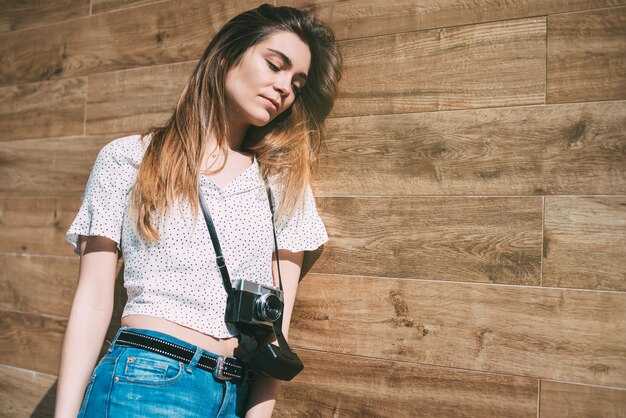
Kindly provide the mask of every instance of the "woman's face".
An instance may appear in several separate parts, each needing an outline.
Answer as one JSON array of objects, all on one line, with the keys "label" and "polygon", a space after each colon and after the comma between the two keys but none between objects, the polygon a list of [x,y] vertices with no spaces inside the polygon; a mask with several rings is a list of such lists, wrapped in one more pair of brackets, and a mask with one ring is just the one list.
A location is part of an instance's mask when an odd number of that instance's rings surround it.
[{"label": "woman's face", "polygon": [[227,74],[225,82],[227,104],[231,120],[235,123],[258,126],[264,126],[270,122],[293,104],[298,90],[304,86],[310,65],[311,55],[308,46],[296,35],[290,32],[280,31],[272,34],[246,51],[237,65],[232,67]]}]

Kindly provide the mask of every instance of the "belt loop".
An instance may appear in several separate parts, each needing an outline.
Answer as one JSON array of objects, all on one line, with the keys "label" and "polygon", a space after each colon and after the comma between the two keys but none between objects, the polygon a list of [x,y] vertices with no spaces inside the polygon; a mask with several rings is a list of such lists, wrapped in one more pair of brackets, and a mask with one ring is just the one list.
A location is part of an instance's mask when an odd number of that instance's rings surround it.
[{"label": "belt loop", "polygon": [[110,345],[107,351],[109,353],[111,353],[113,349],[113,347],[115,343],[119,337],[121,333],[125,330],[129,328],[128,326],[121,326],[116,333],[116,334],[110,343],[109,342]]},{"label": "belt loop", "polygon": [[185,371],[188,373],[192,373],[192,368],[195,367],[203,353],[204,350],[200,347],[197,347],[193,357],[187,366],[186,365]]}]

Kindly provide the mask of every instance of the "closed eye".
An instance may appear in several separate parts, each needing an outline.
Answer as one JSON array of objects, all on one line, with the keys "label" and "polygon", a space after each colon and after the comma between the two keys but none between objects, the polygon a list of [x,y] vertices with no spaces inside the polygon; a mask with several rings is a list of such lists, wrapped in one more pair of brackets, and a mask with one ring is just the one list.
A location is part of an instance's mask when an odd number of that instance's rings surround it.
[{"label": "closed eye", "polygon": [[267,63],[270,69],[274,72],[278,72],[279,70],[279,68],[270,61],[266,60]]},{"label": "closed eye", "polygon": [[[266,61],[267,63],[269,68],[274,72],[279,72],[280,68],[267,59]],[[296,84],[291,84],[293,93],[294,91],[295,96],[299,96],[301,93],[302,89]]]}]

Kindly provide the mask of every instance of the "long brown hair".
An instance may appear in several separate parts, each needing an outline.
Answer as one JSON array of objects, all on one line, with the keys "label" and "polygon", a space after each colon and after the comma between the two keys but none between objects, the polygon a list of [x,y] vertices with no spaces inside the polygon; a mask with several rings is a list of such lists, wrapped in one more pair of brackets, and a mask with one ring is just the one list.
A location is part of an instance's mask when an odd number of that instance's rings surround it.
[{"label": "long brown hair", "polygon": [[311,182],[311,172],[324,138],[324,122],[333,107],[342,70],[342,59],[333,31],[325,24],[304,11],[286,6],[278,7],[264,4],[259,7],[237,15],[224,25],[210,42],[186,83],[172,116],[163,126],[153,127],[142,133],[141,140],[150,137],[131,195],[130,215],[137,232],[150,242],[159,240],[160,236],[153,224],[153,215],[162,216],[167,214],[175,201],[187,200],[192,207],[195,221],[199,213],[198,190],[202,157],[205,153],[208,138],[212,132],[225,157],[222,166],[211,172],[216,173],[224,168],[228,157],[227,146],[228,128],[225,101],[225,77],[230,68],[237,64],[247,49],[278,31],[288,31],[298,36],[310,48],[311,60],[307,81],[293,105],[263,127],[250,126],[242,143],[242,150],[256,153],[261,174],[280,186],[275,222],[280,222],[292,216],[303,203],[307,184]]}]

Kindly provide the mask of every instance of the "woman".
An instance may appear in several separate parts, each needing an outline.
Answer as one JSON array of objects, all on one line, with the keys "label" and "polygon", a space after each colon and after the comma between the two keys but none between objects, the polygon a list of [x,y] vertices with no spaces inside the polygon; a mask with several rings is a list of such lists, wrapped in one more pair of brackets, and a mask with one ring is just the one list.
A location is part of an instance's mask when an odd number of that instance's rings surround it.
[{"label": "woman", "polygon": [[[163,126],[112,141],[100,151],[89,178],[81,207],[66,236],[80,256],[79,281],[64,339],[58,376],[56,416],[149,416],[154,417],[271,416],[280,381],[268,376],[246,373],[242,335],[232,323],[225,322],[226,295],[208,229],[200,212],[199,199],[204,199],[216,229],[230,278],[277,286],[279,273],[284,291],[283,334],[287,337],[304,250],[314,250],[329,239],[316,209],[310,185],[310,169],[323,139],[323,123],[333,107],[341,74],[341,57],[331,28],[301,10],[264,5],[234,17],[215,35],[189,78],[171,119]],[[123,254],[128,300],[122,314],[122,322],[104,358],[96,361],[113,312],[113,293],[117,261]],[[276,211],[273,219],[265,184],[269,187]],[[275,257],[273,226],[277,237],[279,261]]]}]

